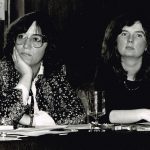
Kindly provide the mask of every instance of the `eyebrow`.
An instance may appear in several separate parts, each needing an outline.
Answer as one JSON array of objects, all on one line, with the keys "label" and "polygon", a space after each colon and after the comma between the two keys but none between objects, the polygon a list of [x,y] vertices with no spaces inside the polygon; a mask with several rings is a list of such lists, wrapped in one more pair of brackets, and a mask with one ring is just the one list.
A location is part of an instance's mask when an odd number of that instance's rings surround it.
[{"label": "eyebrow", "polygon": [[[145,32],[143,31],[138,30],[134,32],[138,33],[142,33],[145,37]],[[123,29],[122,32],[129,32],[127,30]]]}]

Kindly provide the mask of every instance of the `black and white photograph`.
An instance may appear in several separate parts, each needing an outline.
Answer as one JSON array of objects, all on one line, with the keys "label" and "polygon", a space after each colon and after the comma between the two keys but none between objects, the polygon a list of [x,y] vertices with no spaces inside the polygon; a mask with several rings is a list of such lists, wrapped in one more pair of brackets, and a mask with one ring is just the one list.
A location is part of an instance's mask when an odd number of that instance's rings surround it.
[{"label": "black and white photograph", "polygon": [[103,150],[150,150],[150,42],[150,8],[148,0],[63,0],[0,0],[0,150],[92,150],[96,149]]}]

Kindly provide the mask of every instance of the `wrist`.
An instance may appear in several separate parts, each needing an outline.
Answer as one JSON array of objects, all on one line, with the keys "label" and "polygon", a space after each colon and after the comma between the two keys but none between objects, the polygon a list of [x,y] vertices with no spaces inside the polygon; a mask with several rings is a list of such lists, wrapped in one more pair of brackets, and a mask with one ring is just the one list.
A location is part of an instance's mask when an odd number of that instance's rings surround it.
[{"label": "wrist", "polygon": [[32,76],[28,75],[30,76],[26,75],[24,76],[22,76],[18,84],[20,84],[24,86],[24,88],[25,86],[27,90],[30,91],[30,89],[32,81]]},{"label": "wrist", "polygon": [[29,79],[27,80],[32,80],[32,78],[33,74],[31,73],[25,73],[27,74],[22,74],[22,75],[21,79],[24,80]]},{"label": "wrist", "polygon": [[148,114],[148,110],[146,109],[141,109],[140,112],[139,118],[140,116],[139,120],[146,120]]},{"label": "wrist", "polygon": [[20,72],[22,76],[32,76],[33,72],[30,66],[29,69],[25,69],[21,72]]},{"label": "wrist", "polygon": [[33,122],[34,114],[30,114],[30,124],[28,125],[32,127],[33,126]]}]

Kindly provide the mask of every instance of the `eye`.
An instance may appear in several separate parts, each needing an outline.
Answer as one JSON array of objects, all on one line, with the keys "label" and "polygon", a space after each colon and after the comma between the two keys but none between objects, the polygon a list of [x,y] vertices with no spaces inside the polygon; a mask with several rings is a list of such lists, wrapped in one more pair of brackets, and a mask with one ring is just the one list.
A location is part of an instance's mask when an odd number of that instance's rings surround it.
[{"label": "eye", "polygon": [[128,32],[123,31],[123,33],[122,31],[120,35],[123,37],[126,37],[128,34]]},{"label": "eye", "polygon": [[17,39],[23,39],[24,38],[24,34],[18,34]]},{"label": "eye", "polygon": [[127,36],[127,32],[123,32],[122,31],[121,36]]},{"label": "eye", "polygon": [[32,40],[35,42],[41,42],[42,41],[42,37],[40,36],[32,36]]},{"label": "eye", "polygon": [[139,33],[138,32],[136,36],[140,38],[144,37],[143,36],[143,34]]}]

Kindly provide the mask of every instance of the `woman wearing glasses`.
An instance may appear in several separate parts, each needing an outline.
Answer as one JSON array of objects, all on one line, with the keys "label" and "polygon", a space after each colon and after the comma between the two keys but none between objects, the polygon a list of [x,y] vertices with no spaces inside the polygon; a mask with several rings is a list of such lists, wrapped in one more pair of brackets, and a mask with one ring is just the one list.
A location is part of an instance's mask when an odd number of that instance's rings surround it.
[{"label": "woman wearing glasses", "polygon": [[24,17],[20,18],[11,24],[6,34],[5,46],[4,50],[5,54],[4,58],[0,61],[0,96],[1,100],[0,103],[1,111],[0,109],[1,124],[12,124],[14,125],[19,123],[24,125],[39,126],[51,125],[60,124],[76,124],[83,123],[84,121],[85,114],[83,106],[79,98],[76,97],[76,94],[69,84],[66,80],[65,71],[61,61],[56,53],[56,49],[57,33],[49,16],[38,12],[34,12],[26,15]]}]

